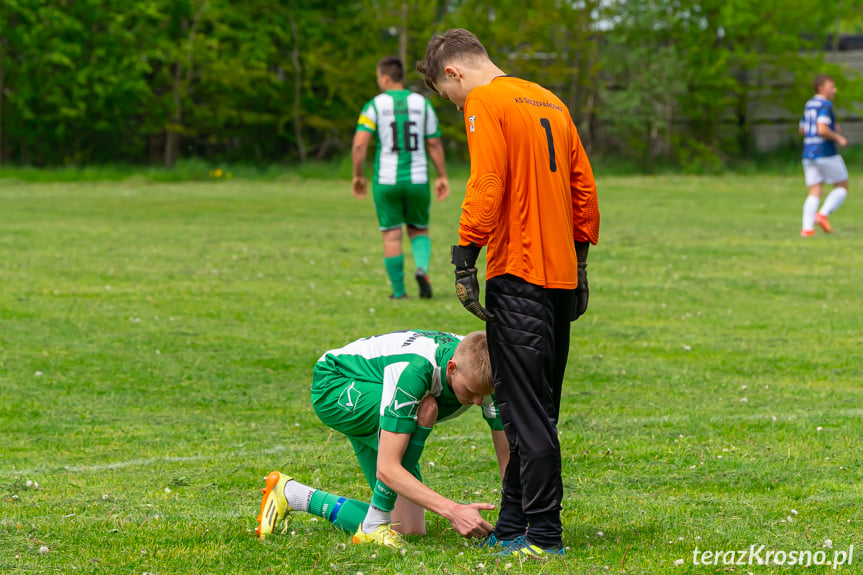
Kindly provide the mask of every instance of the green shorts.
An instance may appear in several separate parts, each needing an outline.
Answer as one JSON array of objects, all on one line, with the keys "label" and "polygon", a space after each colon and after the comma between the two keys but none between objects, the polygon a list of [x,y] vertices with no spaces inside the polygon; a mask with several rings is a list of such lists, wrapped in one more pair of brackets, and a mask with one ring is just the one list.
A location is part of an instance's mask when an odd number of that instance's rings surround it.
[{"label": "green shorts", "polygon": [[406,184],[389,185],[373,184],[373,194],[380,230],[384,231],[398,228],[403,224],[420,229],[428,228],[431,198],[429,183],[419,184],[406,183]]},{"label": "green shorts", "polygon": [[[380,409],[383,387],[380,382],[365,382],[346,377],[338,372],[328,369],[326,363],[315,364],[311,395],[314,411],[324,424],[348,437],[370,488],[374,489],[376,482]],[[417,479],[422,480],[418,463],[414,470],[409,470]]]}]

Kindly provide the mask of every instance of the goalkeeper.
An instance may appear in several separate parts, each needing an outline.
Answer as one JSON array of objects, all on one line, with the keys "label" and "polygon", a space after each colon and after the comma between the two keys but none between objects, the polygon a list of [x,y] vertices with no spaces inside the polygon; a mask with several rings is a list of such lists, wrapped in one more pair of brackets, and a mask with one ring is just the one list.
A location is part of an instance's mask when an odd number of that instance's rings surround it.
[{"label": "goalkeeper", "polygon": [[[498,521],[488,543],[505,547],[507,553],[530,556],[564,553],[560,513],[563,494],[560,447],[557,430],[563,379],[569,352],[570,322],[585,312],[588,304],[587,259],[589,245],[597,242],[599,230],[597,191],[591,167],[567,107],[553,93],[537,84],[508,75],[493,62],[477,37],[465,29],[454,29],[430,39],[424,61],[417,66],[428,86],[463,110],[471,165],[459,228],[459,243],[452,249],[457,295],[464,306],[486,323],[496,399],[511,452],[504,479]],[[480,306],[476,262],[481,246],[486,246],[486,308]]]},{"label": "goalkeeper", "polygon": [[328,520],[336,527],[353,534],[353,543],[372,543],[392,548],[402,548],[406,545],[400,534],[425,534],[424,508],[447,518],[457,532],[466,537],[482,537],[491,532],[492,526],[478,512],[495,508],[487,503],[458,504],[423,485],[418,462],[426,439],[435,423],[458,416],[472,405],[481,406],[483,416],[490,428],[501,475],[508,462],[509,451],[494,401],[491,371],[485,332],[474,332],[464,337],[444,332],[416,330],[397,332],[360,339],[341,348],[325,352],[315,366],[311,393],[313,408],[322,422],[348,437],[372,492],[371,504],[342,497],[309,487],[278,471],[273,471],[267,476],[256,531],[259,537],[267,536],[289,511],[305,511]]}]

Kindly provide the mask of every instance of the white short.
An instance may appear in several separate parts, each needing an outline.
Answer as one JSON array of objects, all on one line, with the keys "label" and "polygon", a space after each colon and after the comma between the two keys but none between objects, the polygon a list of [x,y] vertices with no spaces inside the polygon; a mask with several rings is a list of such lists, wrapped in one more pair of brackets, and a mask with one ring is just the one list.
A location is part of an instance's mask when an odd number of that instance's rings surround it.
[{"label": "white short", "polygon": [[823,183],[833,184],[839,182],[843,182],[848,179],[848,174],[846,166],[842,157],[839,154],[831,156],[812,159],[805,159],[802,161],[803,165],[805,182],[807,187]]}]

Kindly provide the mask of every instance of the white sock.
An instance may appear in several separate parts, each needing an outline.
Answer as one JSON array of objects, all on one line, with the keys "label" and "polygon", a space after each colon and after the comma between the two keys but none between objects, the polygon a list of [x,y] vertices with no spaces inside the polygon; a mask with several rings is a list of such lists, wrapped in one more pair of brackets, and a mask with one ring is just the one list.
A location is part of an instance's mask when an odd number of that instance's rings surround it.
[{"label": "white sock", "polygon": [[802,229],[808,231],[810,231],[814,229],[815,216],[819,206],[820,201],[819,197],[810,195],[806,199],[803,206]]},{"label": "white sock", "polygon": [[310,499],[315,490],[294,480],[285,483],[284,494],[292,510],[299,511],[308,512]]},{"label": "white sock", "polygon": [[367,514],[362,523],[362,531],[365,533],[370,533],[380,526],[391,522],[391,513],[379,509],[373,505],[370,505]]},{"label": "white sock", "polygon": [[847,189],[840,187],[835,187],[830,193],[825,200],[820,210],[819,211],[822,215],[827,216],[838,209],[842,204],[847,196]]}]

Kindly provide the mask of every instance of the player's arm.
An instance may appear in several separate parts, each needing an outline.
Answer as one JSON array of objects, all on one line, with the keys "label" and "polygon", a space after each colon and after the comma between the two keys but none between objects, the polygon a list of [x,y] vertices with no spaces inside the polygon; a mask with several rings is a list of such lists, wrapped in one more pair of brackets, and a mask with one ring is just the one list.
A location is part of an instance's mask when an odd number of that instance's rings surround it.
[{"label": "player's arm", "polygon": [[494,395],[484,397],[482,405],[482,410],[483,418],[490,427],[495,452],[499,467],[500,476],[502,481],[507,466],[509,462],[510,450],[509,443],[503,430],[503,426],[500,419],[499,410]]},{"label": "player's arm", "polygon": [[830,140],[842,147],[847,146],[847,140],[844,136],[830,128],[830,126],[826,123],[818,122],[817,127],[817,131],[818,135],[828,140]]},{"label": "player's arm", "polygon": [[589,296],[587,268],[587,262],[590,244],[596,244],[598,240],[600,218],[598,206],[596,185],[591,166],[574,124],[570,117],[571,149],[571,162],[570,185],[573,214],[573,235],[577,260],[577,276],[578,284],[575,291],[575,298],[571,316],[572,321],[576,320],[587,311]]},{"label": "player's arm", "polygon": [[449,520],[455,530],[464,537],[482,537],[492,531],[493,526],[480,515],[479,510],[492,510],[495,506],[485,503],[459,504],[439,494],[422,483],[403,467],[401,462],[410,440],[410,433],[398,433],[381,430],[379,440],[377,478],[400,495],[422,507],[438,514]]},{"label": "player's arm", "polygon": [[367,186],[364,174],[364,166],[370,141],[372,136],[371,132],[363,130],[357,130],[354,136],[352,148],[352,163],[353,167],[352,188],[352,193],[355,197],[362,198],[366,196],[367,192]]},{"label": "player's arm", "polygon": [[471,164],[471,172],[466,188],[459,225],[459,244],[463,246],[474,244],[481,247],[487,244],[491,233],[498,224],[504,190],[504,184],[508,175],[506,139],[497,112],[478,98],[469,98],[465,105],[466,130]]},{"label": "player's arm", "polygon": [[434,166],[438,176],[435,182],[434,189],[436,195],[439,201],[444,199],[449,195],[450,189],[446,171],[445,152],[441,137],[434,137],[426,139],[426,146],[429,158]]},{"label": "player's arm", "polygon": [[426,99],[425,104],[426,109],[424,130],[426,141],[426,149],[438,175],[434,185],[434,190],[439,201],[445,199],[449,194],[450,189],[446,171],[444,147],[443,147],[438,119],[430,102]]},{"label": "player's arm", "polygon": [[491,433],[495,451],[498,462],[500,475],[502,481],[509,461],[510,452],[509,443],[504,432],[501,430],[492,430]]},{"label": "player's arm", "polygon": [[572,136],[570,186],[572,199],[573,217],[573,235],[576,243],[585,243],[596,244],[598,240],[600,215],[599,215],[596,184],[590,163],[574,124],[570,118],[570,130]]},{"label": "player's arm", "polygon": [[471,173],[468,181],[459,224],[459,243],[452,246],[451,261],[455,266],[456,292],[458,298],[464,307],[483,321],[493,321],[495,317],[479,304],[480,292],[476,264],[482,246],[487,244],[492,231],[498,223],[507,173],[507,150],[501,122],[496,111],[478,98],[468,98],[464,109],[471,166]]}]

